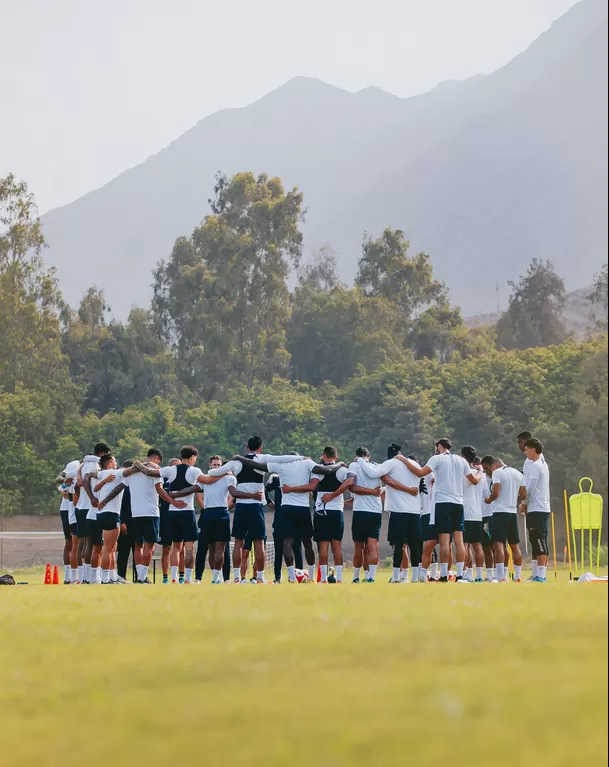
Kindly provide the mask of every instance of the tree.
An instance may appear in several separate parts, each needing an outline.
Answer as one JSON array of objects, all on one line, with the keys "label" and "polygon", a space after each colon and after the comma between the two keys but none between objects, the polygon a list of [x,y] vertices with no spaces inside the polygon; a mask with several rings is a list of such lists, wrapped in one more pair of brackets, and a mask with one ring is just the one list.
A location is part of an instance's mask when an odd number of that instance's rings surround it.
[{"label": "tree", "polygon": [[519,282],[509,282],[512,292],[508,309],[500,318],[497,324],[497,343],[507,349],[523,349],[562,343],[568,335],[562,317],[565,300],[565,288],[563,279],[558,276],[551,261],[542,261],[534,258],[525,275],[520,277]]},{"label": "tree", "polygon": [[604,264],[599,273],[595,277],[594,287],[587,297],[588,302],[594,310],[600,312],[600,316],[597,317],[595,324],[597,329],[604,332],[608,331],[608,311],[609,307],[608,292],[608,282],[609,278],[608,271],[608,265]]},{"label": "tree", "polygon": [[409,335],[408,344],[417,359],[423,358],[436,359],[442,363],[450,361],[455,358],[465,358],[471,356],[479,356],[489,352],[493,347],[493,341],[487,329],[483,328],[468,329],[465,325],[459,308],[452,307],[447,303],[433,305],[420,314],[414,321]]},{"label": "tree", "polygon": [[443,284],[433,278],[433,271],[428,254],[421,252],[412,257],[408,253],[410,246],[402,231],[386,228],[378,239],[365,235],[358,270],[355,282],[367,297],[381,297],[394,303],[403,322],[407,325],[418,310],[436,303],[446,302],[446,289]]},{"label": "tree", "polygon": [[153,308],[164,333],[175,348],[183,381],[200,393],[212,394],[229,379],[243,382],[249,389],[255,380],[270,381],[274,375],[287,371],[289,356],[285,348],[285,328],[289,314],[289,298],[287,277],[290,265],[298,266],[302,245],[299,223],[302,217],[302,194],[295,189],[286,193],[279,179],[261,175],[256,179],[252,173],[239,173],[231,178],[217,176],[214,199],[210,200],[212,212],[194,232],[191,238],[180,238],[176,243],[169,261],[161,263],[155,273]]},{"label": "tree", "polygon": [[310,262],[306,264],[299,270],[298,277],[298,285],[295,292],[295,296],[298,296],[299,291],[308,291],[312,293],[328,292],[340,287],[345,287],[341,282],[338,275],[337,259],[335,251],[327,245],[315,253]]}]

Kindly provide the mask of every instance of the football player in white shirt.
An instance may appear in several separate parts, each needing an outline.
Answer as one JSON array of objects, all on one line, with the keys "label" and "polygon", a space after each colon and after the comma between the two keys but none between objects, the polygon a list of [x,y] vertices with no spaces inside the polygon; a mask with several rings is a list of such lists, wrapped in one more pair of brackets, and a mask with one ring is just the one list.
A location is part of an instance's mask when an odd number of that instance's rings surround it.
[{"label": "football player in white shirt", "polygon": [[466,568],[464,579],[469,582],[474,581],[473,574],[473,566],[475,562],[476,572],[475,582],[483,582],[484,553],[482,548],[483,534],[482,508],[485,495],[483,495],[484,487],[483,471],[480,463],[480,459],[476,457],[475,449],[471,446],[464,446],[461,451],[461,455],[468,463],[480,480],[477,485],[473,485],[464,478],[463,479],[464,521],[464,543],[468,546]]},{"label": "football player in white shirt", "polygon": [[78,582],[85,583],[90,583],[91,560],[93,547],[90,532],[98,538],[97,521],[97,500],[90,485],[90,481],[85,479],[87,473],[99,470],[99,460],[102,456],[111,452],[109,445],[103,442],[98,442],[95,446],[92,454],[85,456],[80,466],[77,482],[78,490],[78,504],[75,511],[77,524],[77,535],[79,539],[78,554]]},{"label": "football player in white shirt", "polygon": [[543,457],[543,445],[537,438],[530,438],[525,444],[525,452],[527,459],[525,466],[524,480],[526,487],[526,496],[521,505],[521,512],[526,515],[526,524],[532,548],[533,564],[533,574],[531,580],[535,582],[546,582],[546,571],[549,551],[548,542],[548,526],[551,512],[550,497],[550,475],[547,463]]},{"label": "football player in white shirt", "polygon": [[379,544],[383,505],[382,500],[382,482],[380,478],[370,478],[356,460],[361,457],[365,462],[370,462],[371,455],[368,447],[360,446],[356,451],[354,462],[350,464],[349,470],[354,476],[355,480],[349,491],[353,494],[352,537],[354,544],[353,567],[353,583],[359,583],[365,554],[369,571],[364,580],[374,582],[379,556]]},{"label": "football player in white shirt", "polygon": [[[314,538],[318,545],[320,574],[322,583],[328,583],[328,569],[329,549],[331,546],[336,572],[336,582],[342,583],[343,565],[342,540],[344,532],[344,492],[354,484],[355,476],[349,469],[342,467],[321,479],[317,487],[317,494],[314,513]],[[321,457],[321,464],[326,467],[331,468],[335,466],[338,460],[338,450],[332,446],[326,446]]]},{"label": "football player in white shirt", "polygon": [[451,550],[450,540],[452,534],[455,545],[457,564],[457,581],[462,580],[465,562],[465,546],[463,540],[464,517],[463,500],[463,477],[472,484],[478,484],[481,478],[475,475],[468,463],[460,456],[452,454],[452,444],[448,438],[442,438],[435,444],[436,454],[430,458],[425,467],[421,467],[407,459],[402,459],[415,476],[423,477],[433,473],[435,480],[434,490],[435,496],[435,518],[434,522],[440,545],[440,565],[441,569],[440,582],[447,582]]},{"label": "football player in white shirt", "polygon": [[77,496],[77,479],[80,463],[77,459],[68,463],[65,468],[56,479],[62,493],[61,513],[63,530],[66,541],[63,554],[64,568],[64,584],[67,585],[78,580],[78,562],[77,557],[78,543],[75,508],[75,500]]},{"label": "football player in white shirt", "polygon": [[485,581],[492,582],[495,578],[495,564],[493,546],[491,538],[491,528],[494,503],[486,504],[486,498],[490,496],[492,488],[492,466],[495,460],[494,456],[486,455],[481,460],[481,465],[484,472],[484,476],[481,484],[483,484],[483,509],[482,513],[483,525],[483,548],[485,559],[485,564],[486,574]]},{"label": "football player in white shirt", "polygon": [[500,582],[508,582],[508,574],[505,566],[506,550],[506,542],[511,547],[514,564],[514,575],[517,582],[521,582],[522,557],[519,544],[520,540],[518,525],[518,506],[524,500],[526,493],[523,475],[517,470],[508,466],[498,457],[493,461],[492,488],[491,495],[485,500],[487,504],[494,503],[493,517],[491,531],[495,557],[496,579]]}]

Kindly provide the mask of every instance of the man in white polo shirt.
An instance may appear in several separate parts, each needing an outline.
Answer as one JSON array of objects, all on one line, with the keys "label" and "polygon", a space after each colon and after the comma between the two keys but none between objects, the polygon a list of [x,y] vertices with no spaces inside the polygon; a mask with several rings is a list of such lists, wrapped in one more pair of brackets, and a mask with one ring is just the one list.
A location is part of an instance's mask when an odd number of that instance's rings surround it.
[{"label": "man in white polo shirt", "polygon": [[543,456],[543,445],[537,438],[530,438],[525,444],[525,452],[527,459],[525,466],[524,481],[526,488],[526,496],[521,505],[521,512],[526,514],[526,524],[532,549],[533,565],[532,582],[546,582],[546,571],[549,551],[548,542],[548,528],[551,510],[550,499],[550,475],[548,465]]},{"label": "man in white polo shirt", "polygon": [[367,447],[362,446],[356,449],[355,460],[349,465],[349,472],[354,475],[355,480],[349,491],[353,494],[352,539],[354,543],[353,568],[353,583],[359,583],[361,570],[364,560],[364,551],[367,555],[368,568],[368,576],[367,581],[374,582],[379,558],[379,544],[383,505],[381,496],[382,492],[382,483],[380,478],[370,478],[356,459],[360,458],[374,467],[379,465],[371,462],[371,454]]},{"label": "man in white polo shirt", "polygon": [[407,459],[402,459],[415,476],[421,478],[433,473],[435,480],[434,488],[435,502],[435,529],[439,539],[440,549],[440,565],[441,569],[440,582],[447,582],[451,550],[450,545],[451,533],[455,544],[457,564],[457,581],[462,580],[465,560],[465,548],[463,539],[464,521],[463,494],[463,477],[474,485],[479,483],[480,477],[475,475],[471,468],[463,458],[452,453],[452,444],[448,438],[442,438],[435,443],[436,454],[430,458],[425,466],[421,467]]},{"label": "man in white polo shirt", "polygon": [[506,543],[511,547],[514,564],[514,575],[517,582],[521,581],[522,557],[519,545],[520,541],[518,525],[518,506],[524,500],[526,493],[523,474],[516,469],[508,466],[500,458],[495,458],[492,467],[492,487],[491,494],[486,500],[487,504],[494,504],[491,534],[494,549],[496,578],[499,582],[508,582],[508,574],[505,567]]}]

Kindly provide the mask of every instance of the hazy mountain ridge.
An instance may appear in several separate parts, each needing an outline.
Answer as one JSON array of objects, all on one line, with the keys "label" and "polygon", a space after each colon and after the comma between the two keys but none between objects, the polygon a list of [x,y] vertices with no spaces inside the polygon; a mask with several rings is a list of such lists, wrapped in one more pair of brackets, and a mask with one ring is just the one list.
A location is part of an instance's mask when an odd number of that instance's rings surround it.
[{"label": "hazy mountain ridge", "polygon": [[[297,186],[304,191],[307,214],[304,229],[306,251],[328,243],[337,251],[343,279],[354,277],[364,228],[375,234],[387,224],[403,228],[415,247],[430,252],[437,275],[445,280],[466,314],[489,311],[495,303],[494,284],[515,278],[534,256],[553,259],[571,289],[589,281],[607,255],[606,93],[607,7],[601,0],[582,0],[524,52],[491,75],[441,83],[425,94],[403,100],[372,86],[353,94],[315,79],[297,77],[246,108],[223,110],[204,119],[165,149],[95,191],[42,217],[50,262],[58,266],[61,284],[70,303],[75,303],[93,281],[105,289],[108,301],[118,316],[124,316],[132,303],[146,304],[150,296],[151,271],[158,259],[168,257],[176,237],[190,233],[207,212],[215,173],[248,170],[281,176],[286,186]],[[101,265],[98,271],[82,267],[83,260]]]}]

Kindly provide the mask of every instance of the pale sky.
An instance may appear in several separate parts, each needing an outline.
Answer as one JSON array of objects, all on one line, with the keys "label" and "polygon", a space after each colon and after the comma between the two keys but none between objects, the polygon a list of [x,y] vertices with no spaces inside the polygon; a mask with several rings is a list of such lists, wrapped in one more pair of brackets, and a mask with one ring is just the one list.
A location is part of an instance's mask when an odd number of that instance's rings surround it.
[{"label": "pale sky", "polygon": [[402,97],[426,91],[445,79],[460,79],[497,69],[523,50],[576,0],[305,0],[33,0],[0,0],[0,177],[11,171],[28,182],[42,212],[76,199],[163,148],[204,117],[223,108],[245,106],[296,75],[313,76],[352,92],[373,84]]}]

